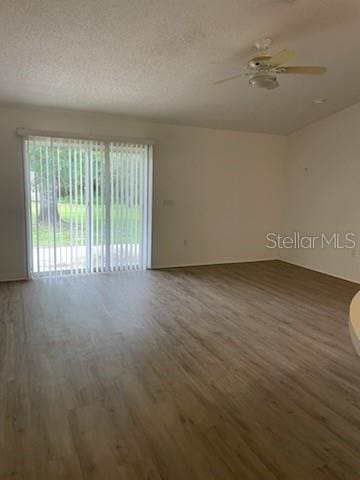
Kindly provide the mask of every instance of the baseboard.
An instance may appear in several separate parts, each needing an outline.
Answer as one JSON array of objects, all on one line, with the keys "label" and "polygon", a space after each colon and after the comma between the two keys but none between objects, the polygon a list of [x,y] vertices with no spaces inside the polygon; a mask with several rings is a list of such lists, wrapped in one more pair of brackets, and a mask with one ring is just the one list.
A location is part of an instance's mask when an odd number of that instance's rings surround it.
[{"label": "baseboard", "polygon": [[30,279],[22,274],[11,274],[9,275],[0,275],[0,282],[7,282],[22,281],[26,281]]},{"label": "baseboard", "polygon": [[151,270],[169,269],[174,268],[197,267],[204,266],[221,265],[238,264],[247,263],[264,262],[280,260],[277,258],[269,258],[265,259],[261,259],[243,260],[234,260],[226,261],[197,263],[179,264],[165,265],[161,265],[151,266]]},{"label": "baseboard", "polygon": [[342,280],[355,284],[359,285],[360,283],[360,282],[354,280],[349,277],[339,275],[335,275],[335,274],[324,270],[311,267],[308,266],[301,263],[282,259],[280,258],[279,260],[284,263],[285,263],[296,266],[315,272],[319,273],[336,278]]}]

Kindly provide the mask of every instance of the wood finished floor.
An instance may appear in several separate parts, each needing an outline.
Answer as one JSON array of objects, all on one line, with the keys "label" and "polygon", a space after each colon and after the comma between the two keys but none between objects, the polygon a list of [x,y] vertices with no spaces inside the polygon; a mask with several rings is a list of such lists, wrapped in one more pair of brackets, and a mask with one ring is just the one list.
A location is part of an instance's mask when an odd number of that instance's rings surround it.
[{"label": "wood finished floor", "polygon": [[276,480],[360,480],[360,360],[353,351],[348,331],[348,304],[359,286],[279,262],[261,262],[244,264],[76,277],[0,285],[0,479],[45,480],[61,479],[128,480]]}]

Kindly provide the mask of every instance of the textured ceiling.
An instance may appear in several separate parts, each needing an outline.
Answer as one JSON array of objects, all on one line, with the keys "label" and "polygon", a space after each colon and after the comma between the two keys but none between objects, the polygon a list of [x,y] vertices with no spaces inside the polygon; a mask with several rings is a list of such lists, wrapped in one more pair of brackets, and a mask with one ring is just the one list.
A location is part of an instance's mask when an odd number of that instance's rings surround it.
[{"label": "textured ceiling", "polygon": [[[360,100],[360,0],[73,0],[0,0],[0,101],[124,114],[174,123],[285,134]],[[273,50],[288,48],[297,52],[296,64],[323,64],[328,66],[329,72],[323,77],[281,76],[281,88],[271,91],[249,88],[246,78],[212,87],[209,82],[240,70],[237,66],[245,62],[252,52],[252,43],[265,35],[274,39]],[[328,97],[328,103],[314,106],[312,100],[319,97]]]}]

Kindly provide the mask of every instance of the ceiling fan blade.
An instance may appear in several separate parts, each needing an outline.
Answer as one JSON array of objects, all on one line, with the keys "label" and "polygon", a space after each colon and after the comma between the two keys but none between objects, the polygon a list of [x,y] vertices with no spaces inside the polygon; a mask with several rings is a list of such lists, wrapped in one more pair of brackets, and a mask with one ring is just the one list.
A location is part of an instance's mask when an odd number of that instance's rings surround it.
[{"label": "ceiling fan blade", "polygon": [[211,82],[211,85],[216,85],[230,81],[241,77],[245,74],[242,73],[241,74],[237,74],[223,79],[217,81]]},{"label": "ceiling fan blade", "polygon": [[270,58],[269,59],[268,61],[271,65],[278,66],[282,65],[293,59],[295,56],[295,52],[288,50],[285,49],[276,54]]},{"label": "ceiling fan blade", "polygon": [[327,69],[326,67],[310,66],[309,67],[305,66],[290,66],[286,67],[282,67],[275,71],[278,75],[283,73],[288,74],[296,74],[315,75],[321,75],[326,73]]}]

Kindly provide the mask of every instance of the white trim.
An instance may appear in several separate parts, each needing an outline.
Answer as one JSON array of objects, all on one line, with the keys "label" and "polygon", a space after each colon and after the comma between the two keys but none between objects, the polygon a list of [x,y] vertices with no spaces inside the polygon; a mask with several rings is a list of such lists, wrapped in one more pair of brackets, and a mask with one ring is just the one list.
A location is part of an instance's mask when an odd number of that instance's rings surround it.
[{"label": "white trim", "polygon": [[280,261],[276,258],[264,258],[266,259],[243,260],[218,261],[208,262],[192,263],[182,264],[160,265],[152,266],[150,270],[169,269],[176,268],[197,267],[208,266],[221,265],[225,265],[251,263],[267,262]]},{"label": "white trim", "polygon": [[328,271],[313,267],[310,267],[302,263],[297,262],[283,259],[280,258],[279,261],[302,268],[315,272],[333,277],[342,280],[355,284],[359,284],[360,282],[349,277],[342,275],[333,273]]},{"label": "white trim", "polygon": [[0,275],[0,282],[5,282],[22,281],[26,281],[31,280],[31,279],[23,274],[3,274],[5,275]]},{"label": "white trim", "polygon": [[122,143],[147,145],[151,145],[155,144],[155,140],[146,138],[107,136],[102,135],[84,134],[78,134],[66,132],[45,131],[41,130],[36,130],[19,128],[15,130],[18,136],[25,137],[33,136],[38,137],[43,137],[60,138],[82,140],[90,140],[102,142],[113,142]]}]

